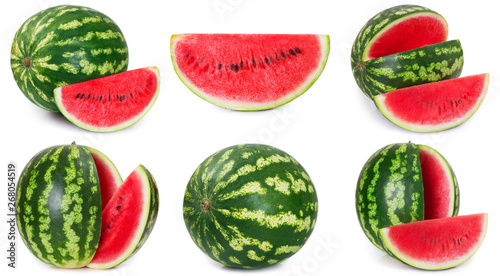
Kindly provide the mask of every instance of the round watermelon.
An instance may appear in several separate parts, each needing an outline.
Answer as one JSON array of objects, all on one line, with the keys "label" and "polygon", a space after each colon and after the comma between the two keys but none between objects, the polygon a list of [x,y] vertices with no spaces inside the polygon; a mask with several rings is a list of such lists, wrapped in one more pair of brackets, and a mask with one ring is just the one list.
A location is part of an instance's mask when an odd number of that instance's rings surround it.
[{"label": "round watermelon", "polygon": [[47,110],[58,111],[54,101],[53,90],[58,87],[80,82],[120,72],[125,71],[128,65],[128,49],[123,33],[112,19],[98,11],[86,7],[63,5],[49,8],[38,13],[27,19],[17,32],[13,40],[11,52],[11,68],[15,79],[20,89],[28,99],[37,105]]},{"label": "round watermelon", "polygon": [[244,144],[225,148],[214,154],[201,163],[192,176],[185,191],[183,213],[186,226],[193,241],[204,253],[214,260],[229,267],[244,268],[257,268],[266,267],[281,262],[296,253],[306,242],[314,228],[317,219],[318,205],[316,190],[309,176],[302,166],[290,155],[274,147],[258,144]]},{"label": "round watermelon", "polygon": [[409,143],[387,145],[379,150],[370,157],[362,169],[358,179],[356,190],[356,210],[359,222],[367,238],[378,248],[382,249],[378,236],[379,229],[386,227],[427,219],[433,219],[458,215],[459,205],[459,192],[457,179],[451,167],[445,158],[431,147]]}]

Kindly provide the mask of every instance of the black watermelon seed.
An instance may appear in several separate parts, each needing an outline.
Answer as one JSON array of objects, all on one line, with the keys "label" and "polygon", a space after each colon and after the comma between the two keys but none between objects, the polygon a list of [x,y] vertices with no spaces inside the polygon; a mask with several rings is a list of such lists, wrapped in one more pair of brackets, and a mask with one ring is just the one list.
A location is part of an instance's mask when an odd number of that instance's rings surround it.
[{"label": "black watermelon seed", "polygon": [[111,97],[109,96],[111,95],[108,95],[108,99],[109,101]]},{"label": "black watermelon seed", "polygon": [[269,64],[269,61],[267,57],[265,59],[266,64]]},{"label": "black watermelon seed", "polygon": [[296,55],[294,51],[293,50],[289,50],[289,53],[294,56],[295,55]]},{"label": "black watermelon seed", "polygon": [[116,209],[119,210],[121,209],[121,206],[117,206]]},{"label": "black watermelon seed", "polygon": [[279,60],[278,55],[277,53],[275,56],[276,61],[277,60]]},{"label": "black watermelon seed", "polygon": [[76,98],[78,98],[76,99],[80,98],[80,94],[77,94]]},{"label": "black watermelon seed", "polygon": [[187,54],[186,57],[189,58],[190,54]]},{"label": "black watermelon seed", "polygon": [[102,96],[100,96],[99,99],[99,101],[102,101]]},{"label": "black watermelon seed", "polygon": [[281,56],[285,58],[286,56],[284,52],[281,52]]},{"label": "black watermelon seed", "polygon": [[118,95],[116,96],[117,100],[119,100],[119,96]]},{"label": "black watermelon seed", "polygon": [[254,58],[252,61],[252,62],[254,66],[256,66],[256,62]]},{"label": "black watermelon seed", "polygon": [[295,52],[298,53],[300,53],[300,49],[296,48],[295,47]]},{"label": "black watermelon seed", "polygon": [[118,198],[121,200],[124,198],[120,197]]},{"label": "black watermelon seed", "polygon": [[130,97],[133,98],[133,94],[131,93],[130,92]]},{"label": "black watermelon seed", "polygon": [[220,70],[222,68],[222,64],[219,64],[218,69]]},{"label": "black watermelon seed", "polygon": [[235,65],[234,68],[237,73],[239,70],[239,69],[238,65]]},{"label": "black watermelon seed", "polygon": [[242,60],[240,63],[240,67],[243,68],[244,64]]},{"label": "black watermelon seed", "polygon": [[125,97],[123,94],[120,98],[120,101],[122,101],[126,98]]},{"label": "black watermelon seed", "polygon": [[109,229],[111,229],[111,226],[109,225],[106,227]]}]

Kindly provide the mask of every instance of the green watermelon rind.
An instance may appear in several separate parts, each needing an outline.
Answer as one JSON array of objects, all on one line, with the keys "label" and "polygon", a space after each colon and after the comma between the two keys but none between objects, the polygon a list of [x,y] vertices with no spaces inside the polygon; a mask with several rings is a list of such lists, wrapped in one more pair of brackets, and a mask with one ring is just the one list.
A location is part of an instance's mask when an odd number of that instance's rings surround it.
[{"label": "green watermelon rind", "polygon": [[140,215],[141,219],[137,230],[128,247],[118,258],[105,263],[96,263],[90,262],[86,267],[97,269],[106,269],[114,267],[122,263],[130,258],[137,253],[149,237],[155,224],[157,218],[159,207],[159,196],[156,182],[152,175],[146,167],[140,164],[136,169],[136,170],[141,176],[143,182],[148,184],[144,187],[143,187],[145,207],[143,211]]},{"label": "green watermelon rind", "polygon": [[[280,263],[293,255],[306,243],[312,232],[316,223],[318,207],[317,194],[312,182],[302,166],[288,154],[276,148],[260,144],[240,144],[223,149],[206,158],[194,172],[186,188],[183,207],[183,214],[186,227],[193,241],[200,250],[213,260],[229,267],[251,269],[267,267]],[[204,212],[202,208],[204,200],[210,201],[210,208]]]},{"label": "green watermelon rind", "polygon": [[[101,224],[101,211],[102,211],[99,182],[96,168],[91,155],[86,147],[75,145],[61,145],[44,149],[35,155],[27,164],[20,175],[16,193],[16,210],[17,226],[21,237],[26,246],[38,259],[52,266],[67,268],[83,267],[91,261],[97,249]],[[49,204],[49,195],[52,203],[61,201],[60,205]],[[71,204],[62,204],[71,200]],[[78,254],[77,258],[73,253]]]},{"label": "green watermelon rind", "polygon": [[116,125],[109,127],[101,127],[89,125],[82,122],[77,118],[71,114],[71,112],[66,109],[62,101],[62,89],[65,87],[59,87],[54,90],[54,94],[55,102],[61,114],[67,119],[75,125],[83,129],[94,132],[112,132],[122,130],[127,128],[133,125],[142,119],[149,111],[152,107],[156,101],[158,97],[160,88],[160,73],[157,67],[152,66],[147,68],[154,72],[156,76],[157,80],[157,88],[155,93],[153,97],[146,107],[141,112],[137,114],[133,117],[128,120]]},{"label": "green watermelon rind", "polygon": [[[490,76],[487,72],[485,75],[485,84],[483,90],[480,97],[474,106],[467,114],[463,116],[458,120],[453,121],[443,124],[435,126],[431,125],[418,125],[406,123],[406,122],[397,118],[393,113],[389,111],[384,103],[384,101],[386,94],[379,95],[374,97],[374,101],[379,111],[390,121],[396,125],[404,129],[415,132],[434,132],[441,131],[453,128],[458,126],[462,124],[468,120],[474,115],[481,105],[483,101],[486,96],[490,80]],[[388,93],[396,93],[399,91],[395,90]]]},{"label": "green watermelon rind", "polygon": [[390,256],[403,263],[416,268],[426,270],[442,270],[452,268],[457,266],[465,262],[471,258],[478,250],[481,246],[484,240],[487,231],[488,221],[488,213],[483,213],[485,218],[484,223],[483,230],[478,242],[474,249],[470,250],[469,254],[458,260],[453,262],[437,264],[429,262],[430,263],[420,262],[414,260],[410,257],[400,252],[394,244],[393,244],[388,236],[388,229],[384,228],[379,230],[378,237],[382,246],[384,251],[388,253]]},{"label": "green watermelon rind", "polygon": [[322,54],[321,55],[322,59],[318,62],[318,66],[314,72],[310,74],[308,78],[303,83],[303,84],[292,93],[273,102],[265,103],[254,103],[230,101],[226,101],[209,95],[204,92],[189,80],[178,67],[176,60],[175,51],[177,41],[182,40],[183,36],[187,36],[190,34],[180,34],[178,35],[172,35],[171,40],[171,58],[174,69],[177,75],[184,85],[196,95],[202,99],[217,106],[228,109],[240,111],[251,111],[272,109],[273,108],[284,105],[292,101],[307,91],[317,80],[325,68],[328,58],[330,50],[330,39],[329,35],[318,35],[320,41]]},{"label": "green watermelon rind", "polygon": [[[87,7],[70,5],[62,5],[45,9],[26,20],[16,33],[12,42],[11,55],[11,67],[15,80],[23,94],[33,103],[46,110],[55,112],[59,111],[53,99],[53,90],[57,87],[125,71],[128,65],[128,47],[122,32],[115,22],[103,13]],[[22,60],[29,57],[31,60],[29,69],[25,69]],[[80,34],[75,35],[74,30],[81,28]],[[44,24],[49,20],[50,24]]]},{"label": "green watermelon rind", "polygon": [[443,42],[429,45],[419,48],[369,60],[363,63],[363,68],[362,70],[357,66],[353,68],[353,74],[358,85],[365,94],[367,96],[373,100],[377,95],[384,94],[402,88],[423,84],[459,77],[462,72],[464,61],[462,46],[459,40],[451,40]]}]

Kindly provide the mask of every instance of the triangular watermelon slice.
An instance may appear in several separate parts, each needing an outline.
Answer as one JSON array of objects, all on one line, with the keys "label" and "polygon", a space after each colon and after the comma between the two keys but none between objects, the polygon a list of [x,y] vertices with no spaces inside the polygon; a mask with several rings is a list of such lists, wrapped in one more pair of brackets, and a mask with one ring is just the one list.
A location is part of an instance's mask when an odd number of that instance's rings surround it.
[{"label": "triangular watermelon slice", "polygon": [[144,166],[139,165],[127,178],[109,201],[103,211],[101,232],[99,244],[96,252],[88,267],[102,269],[111,268],[123,262],[135,254],[148,238],[153,228],[157,217],[159,205],[159,196],[155,180],[149,171]]},{"label": "triangular watermelon slice", "polygon": [[448,129],[460,125],[471,117],[477,110],[485,97],[487,91],[489,80],[489,73],[481,74],[429,83],[400,89],[383,94],[375,96],[374,100],[377,107],[385,117],[395,124],[405,129],[417,132],[430,132]]},{"label": "triangular watermelon slice", "polygon": [[54,90],[55,101],[61,113],[70,121],[82,128],[90,131],[101,132],[110,132],[126,128],[132,125],[141,119],[150,109],[158,96],[160,77],[158,68],[154,67],[149,67],[129,71],[70,85],[60,87]]},{"label": "triangular watermelon slice", "polygon": [[388,227],[379,230],[379,238],[385,250],[392,256],[402,262],[421,269],[432,270],[440,270],[454,267],[466,261],[475,254],[481,245],[485,237],[487,226],[487,213],[420,221]]},{"label": "triangular watermelon slice", "polygon": [[330,44],[329,35],[303,34],[178,34],[171,37],[171,57],[175,71],[181,80],[190,90],[203,99],[213,104],[232,110],[261,110],[273,108],[290,102],[308,90],[313,84],[323,71],[329,55]]}]

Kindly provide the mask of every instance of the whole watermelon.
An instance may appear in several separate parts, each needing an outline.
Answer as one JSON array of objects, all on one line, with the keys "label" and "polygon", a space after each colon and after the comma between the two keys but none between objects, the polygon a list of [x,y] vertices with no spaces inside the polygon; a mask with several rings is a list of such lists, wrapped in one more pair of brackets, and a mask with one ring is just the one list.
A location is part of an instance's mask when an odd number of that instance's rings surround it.
[{"label": "whole watermelon", "polygon": [[53,90],[58,87],[88,80],[128,70],[128,50],[126,41],[119,27],[107,16],[95,10],[86,7],[63,5],[49,8],[38,13],[26,20],[16,33],[12,43],[11,56],[11,68],[15,79],[20,89],[29,100],[44,109],[57,112],[58,109],[54,101]]},{"label": "whole watermelon", "polygon": [[86,147],[75,145],[62,145],[48,148],[39,152],[31,159],[22,172],[18,181],[16,203],[17,220],[20,236],[28,248],[37,258],[46,263],[58,267],[72,268],[86,266],[95,254],[99,241],[99,234],[101,227],[101,214],[102,210],[100,189],[97,171],[92,155]]},{"label": "whole watermelon", "polygon": [[258,268],[273,265],[290,257],[304,245],[314,228],[318,210],[318,203],[316,191],[312,182],[306,171],[293,157],[278,149],[270,146],[257,144],[244,144],[225,148],[209,157],[196,169],[189,182],[185,192],[183,213],[186,226],[192,239],[203,252],[213,259],[229,267],[246,268]]}]

